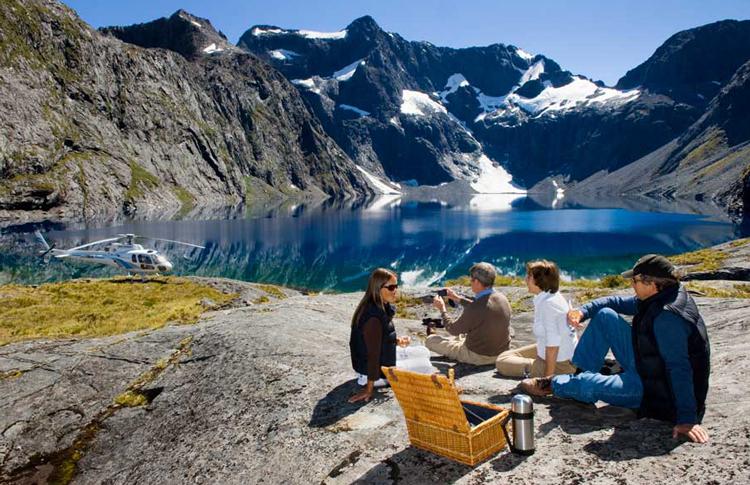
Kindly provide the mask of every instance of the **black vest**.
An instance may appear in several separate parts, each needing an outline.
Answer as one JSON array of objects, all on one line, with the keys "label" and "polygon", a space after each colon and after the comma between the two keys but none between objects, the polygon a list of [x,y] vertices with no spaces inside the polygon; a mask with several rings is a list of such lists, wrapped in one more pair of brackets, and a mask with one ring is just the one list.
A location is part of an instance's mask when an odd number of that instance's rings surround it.
[{"label": "black vest", "polygon": [[705,411],[705,402],[709,385],[710,363],[710,346],[704,322],[699,313],[696,304],[682,285],[668,288],[653,296],[638,303],[638,311],[633,320],[632,335],[636,366],[643,384],[643,397],[639,411],[640,417],[648,417],[672,422],[676,421],[675,399],[669,374],[659,350],[653,330],[654,320],[663,311],[669,311],[679,316],[691,326],[692,330],[688,339],[688,355],[691,366],[698,421],[701,422]]},{"label": "black vest", "polygon": [[396,366],[396,350],[397,334],[392,320],[395,313],[395,308],[389,304],[385,304],[385,311],[384,311],[371,302],[363,311],[358,320],[357,324],[352,327],[349,344],[353,369],[358,373],[368,375],[367,350],[362,329],[364,325],[370,318],[375,317],[380,321],[382,329],[382,335],[380,355],[380,366]]}]

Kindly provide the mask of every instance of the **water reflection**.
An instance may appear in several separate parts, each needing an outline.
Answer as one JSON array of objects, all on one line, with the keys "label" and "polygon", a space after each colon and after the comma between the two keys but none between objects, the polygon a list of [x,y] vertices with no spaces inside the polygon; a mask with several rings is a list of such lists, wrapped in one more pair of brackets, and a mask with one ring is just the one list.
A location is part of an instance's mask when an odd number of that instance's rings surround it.
[{"label": "water reflection", "polygon": [[[504,273],[519,274],[528,259],[544,257],[556,260],[567,275],[591,277],[618,272],[630,266],[638,256],[650,252],[673,254],[719,243],[737,236],[737,229],[729,223],[693,215],[611,209],[582,209],[569,205],[568,198],[557,199],[555,210],[545,209],[531,197],[499,194],[442,200],[412,200],[394,194],[370,201],[329,201],[317,203],[287,203],[256,211],[251,218],[226,218],[227,211],[214,218],[202,220],[132,221],[112,227],[90,228],[74,224],[48,226],[46,237],[62,249],[125,232],[206,245],[206,250],[188,249],[167,243],[154,243],[150,246],[168,255],[178,274],[217,276],[274,283],[318,290],[350,291],[363,288],[368,274],[375,266],[387,266],[401,273],[404,284],[423,285],[462,275],[474,261],[491,261]],[[36,256],[30,226],[5,230],[1,237],[0,276],[1,281],[40,282],[81,276],[113,274],[106,269],[54,261],[45,266]]]}]

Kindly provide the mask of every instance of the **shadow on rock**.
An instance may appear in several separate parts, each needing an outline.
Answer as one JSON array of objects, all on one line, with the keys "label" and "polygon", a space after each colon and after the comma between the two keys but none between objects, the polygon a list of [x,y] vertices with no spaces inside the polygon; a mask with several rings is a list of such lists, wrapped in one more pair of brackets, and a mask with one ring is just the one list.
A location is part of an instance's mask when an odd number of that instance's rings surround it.
[{"label": "shadow on rock", "polygon": [[523,463],[530,456],[513,453],[509,451],[507,451],[491,461],[493,469],[498,472],[509,472],[515,469],[519,465]]},{"label": "shadow on rock", "polygon": [[487,365],[481,366],[466,364],[448,359],[444,357],[433,357],[430,362],[444,374],[447,374],[448,369],[453,368],[454,370],[456,379],[467,376],[488,371],[494,369],[494,365]]},{"label": "shadow on rock", "polygon": [[623,461],[642,458],[666,455],[681,445],[683,441],[672,438],[672,427],[666,423],[647,419],[633,420],[626,425],[615,427],[614,433],[606,440],[594,441],[585,445],[583,450],[596,456],[603,461]]},{"label": "shadow on rock", "polygon": [[[351,396],[362,388],[356,384],[356,380],[352,379],[334,388],[324,397],[317,402],[308,425],[311,427],[327,427],[352,414],[367,404],[366,402],[360,401],[356,403],[349,403],[348,400]],[[390,394],[382,390],[376,390],[370,402],[383,400],[388,398]]]},{"label": "shadow on rock", "polygon": [[383,460],[353,482],[362,484],[379,483],[453,483],[471,472],[473,468],[416,448],[409,446],[403,450]]}]

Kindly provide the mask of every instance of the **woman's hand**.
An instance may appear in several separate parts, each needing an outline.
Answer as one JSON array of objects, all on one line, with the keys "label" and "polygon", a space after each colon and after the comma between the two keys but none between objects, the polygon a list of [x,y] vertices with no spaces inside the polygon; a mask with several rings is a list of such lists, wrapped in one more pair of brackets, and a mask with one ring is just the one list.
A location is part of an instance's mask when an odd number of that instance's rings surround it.
[{"label": "woman's hand", "polygon": [[408,346],[411,342],[411,337],[409,336],[400,336],[402,337],[397,337],[397,345],[404,347]]},{"label": "woman's hand", "polygon": [[442,313],[446,312],[446,307],[443,298],[438,295],[433,298],[433,302],[432,305]]},{"label": "woman's hand", "polygon": [[369,380],[366,387],[360,391],[349,398],[348,401],[350,403],[355,403],[359,401],[363,401],[366,402],[370,401],[374,393],[374,382]]},{"label": "woman's hand", "polygon": [[680,435],[684,435],[691,441],[697,443],[706,443],[708,440],[708,435],[704,428],[697,424],[679,424],[674,426],[673,431],[673,438],[676,438]]}]

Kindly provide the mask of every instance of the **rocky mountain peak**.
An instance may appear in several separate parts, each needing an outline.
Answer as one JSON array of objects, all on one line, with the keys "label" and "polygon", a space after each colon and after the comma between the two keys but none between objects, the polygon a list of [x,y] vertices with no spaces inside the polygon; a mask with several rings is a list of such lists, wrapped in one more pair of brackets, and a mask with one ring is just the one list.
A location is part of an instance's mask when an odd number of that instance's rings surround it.
[{"label": "rocky mountain peak", "polygon": [[226,36],[214,28],[209,20],[195,16],[184,10],[180,9],[168,18],[164,17],[150,22],[128,26],[115,26],[99,29],[103,33],[111,35],[125,42],[133,44],[146,48],[164,48],[178,53],[189,60],[193,60],[208,55],[212,55],[226,51],[234,50],[233,46],[228,42]]},{"label": "rocky mountain peak", "polygon": [[652,92],[667,95],[676,100],[696,106],[706,105],[730,79],[740,66],[750,58],[750,21],[724,20],[674,34],[661,45],[648,60],[628,72],[617,84],[618,89],[645,88]]}]

